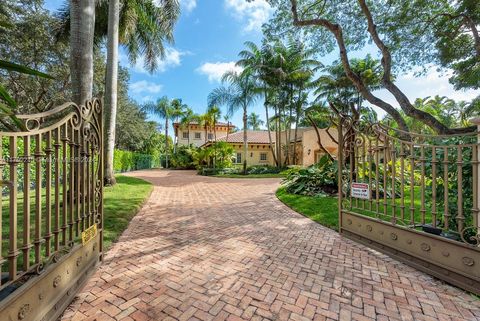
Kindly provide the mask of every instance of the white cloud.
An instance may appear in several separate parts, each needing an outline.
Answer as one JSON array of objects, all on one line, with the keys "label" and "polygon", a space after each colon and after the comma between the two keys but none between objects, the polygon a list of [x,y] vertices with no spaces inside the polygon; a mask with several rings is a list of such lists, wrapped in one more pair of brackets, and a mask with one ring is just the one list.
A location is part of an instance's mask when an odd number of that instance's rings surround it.
[{"label": "white cloud", "polygon": [[244,27],[244,31],[260,30],[263,23],[264,23],[268,20],[272,10],[271,6],[264,0],[256,0],[249,2],[245,0],[224,0],[226,8],[231,11],[233,16],[243,21],[246,21],[246,26]]},{"label": "white cloud", "polygon": [[152,82],[149,82],[145,80],[141,80],[133,83],[130,85],[130,89],[132,93],[137,94],[146,93],[150,94],[154,94],[158,93],[162,90],[163,86],[159,84],[156,84]]},{"label": "white cloud", "polygon": [[[183,52],[171,47],[167,47],[165,51],[165,55],[164,59],[157,58],[158,69],[154,72],[161,73],[171,68],[177,67],[181,65],[181,57],[188,52]],[[122,65],[127,65],[131,67],[134,71],[140,73],[149,74],[148,70],[144,66],[145,61],[143,56],[139,57],[134,65],[131,65],[128,58],[125,54],[119,53],[119,60]]]},{"label": "white cloud", "polygon": [[207,76],[209,81],[212,82],[216,81],[220,83],[221,79],[225,72],[230,71],[241,72],[243,68],[236,66],[235,62],[219,62],[211,63],[207,62],[200,66],[196,71],[202,74]]},{"label": "white cloud", "polygon": [[[180,5],[185,9],[187,13],[191,12],[197,5],[197,1],[195,0],[180,0]],[[154,0],[155,4],[158,6],[162,5],[161,4],[161,0]]]},{"label": "white cloud", "polygon": [[191,12],[192,10],[196,8],[197,4],[196,0],[180,0],[180,4],[184,7],[187,13]]}]

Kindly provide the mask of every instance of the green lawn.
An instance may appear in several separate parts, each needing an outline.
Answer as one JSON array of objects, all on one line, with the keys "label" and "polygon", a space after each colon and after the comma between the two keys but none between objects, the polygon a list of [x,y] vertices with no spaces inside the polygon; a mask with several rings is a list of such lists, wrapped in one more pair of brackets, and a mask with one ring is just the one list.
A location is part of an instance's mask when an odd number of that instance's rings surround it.
[{"label": "green lawn", "polygon": [[[338,198],[329,196],[306,196],[287,193],[283,187],[277,190],[276,194],[280,201],[299,213],[327,227],[338,230]],[[375,210],[369,211],[369,201],[358,200],[353,199],[354,211],[361,214],[372,217],[377,217],[388,221],[392,217],[392,199],[387,199],[386,209],[387,215],[384,215],[384,211],[383,198],[380,198],[379,211],[377,214]],[[415,189],[414,205],[415,211],[415,221],[420,223],[421,219],[420,209],[421,210],[420,194],[419,189]],[[410,200],[406,194],[405,207],[405,217],[407,221],[409,216]],[[401,218],[400,203],[400,199],[395,199],[396,207],[395,211],[398,218]],[[425,216],[425,223],[431,222],[431,213],[427,210]],[[376,203],[372,201],[372,209],[376,209]]]},{"label": "green lawn", "polygon": [[136,178],[119,175],[117,177],[117,185],[110,187],[106,187],[104,193],[104,224],[105,228],[104,235],[104,244],[107,249],[120,235],[126,228],[129,222],[136,214],[152,191],[153,187],[149,182]]},{"label": "green lawn", "polygon": [[338,199],[335,197],[325,196],[327,197],[319,197],[305,196],[287,193],[283,187],[282,187],[277,190],[276,195],[279,200],[297,212],[307,217],[320,224],[338,231]]},{"label": "green lawn", "polygon": [[245,175],[239,174],[223,174],[213,175],[213,177],[233,178],[283,178],[286,176],[280,173],[274,174],[276,173],[268,173],[266,174],[249,174]]}]

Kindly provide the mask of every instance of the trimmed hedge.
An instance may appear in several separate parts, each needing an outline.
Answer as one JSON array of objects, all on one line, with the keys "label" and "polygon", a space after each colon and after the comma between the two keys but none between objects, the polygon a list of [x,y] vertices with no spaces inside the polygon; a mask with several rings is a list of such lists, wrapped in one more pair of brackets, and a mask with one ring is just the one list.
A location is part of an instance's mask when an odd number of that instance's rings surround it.
[{"label": "trimmed hedge", "polygon": [[145,169],[156,168],[160,167],[160,160],[158,156],[152,155],[143,154],[135,152],[119,150],[115,149],[114,154],[114,168],[115,172],[125,172],[129,171]]}]

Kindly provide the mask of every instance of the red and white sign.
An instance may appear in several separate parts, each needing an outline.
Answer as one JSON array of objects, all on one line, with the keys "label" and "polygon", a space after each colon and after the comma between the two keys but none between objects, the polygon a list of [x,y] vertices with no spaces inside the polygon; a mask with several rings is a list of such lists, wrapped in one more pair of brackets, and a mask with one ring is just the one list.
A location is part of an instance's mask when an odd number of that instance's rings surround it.
[{"label": "red and white sign", "polygon": [[353,198],[366,199],[370,199],[370,194],[369,185],[365,183],[352,183],[351,186],[351,195]]}]

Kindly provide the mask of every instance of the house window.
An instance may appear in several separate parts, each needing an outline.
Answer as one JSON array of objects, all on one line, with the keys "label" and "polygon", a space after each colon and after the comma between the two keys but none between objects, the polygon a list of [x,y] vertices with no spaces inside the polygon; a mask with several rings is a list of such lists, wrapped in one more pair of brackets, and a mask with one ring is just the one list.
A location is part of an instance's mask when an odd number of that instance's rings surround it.
[{"label": "house window", "polygon": [[196,132],[195,135],[195,139],[201,139],[201,133],[200,132]]},{"label": "house window", "polygon": [[212,140],[213,138],[213,134],[212,133],[208,133],[208,140]]},{"label": "house window", "polygon": [[241,162],[242,164],[242,154],[240,153],[236,153],[236,158],[235,156],[234,163],[240,164]]},{"label": "house window", "polygon": [[183,139],[188,139],[189,137],[189,133],[187,132],[183,132],[182,136],[183,134]]},{"label": "house window", "polygon": [[267,153],[260,153],[260,161],[267,161]]}]

